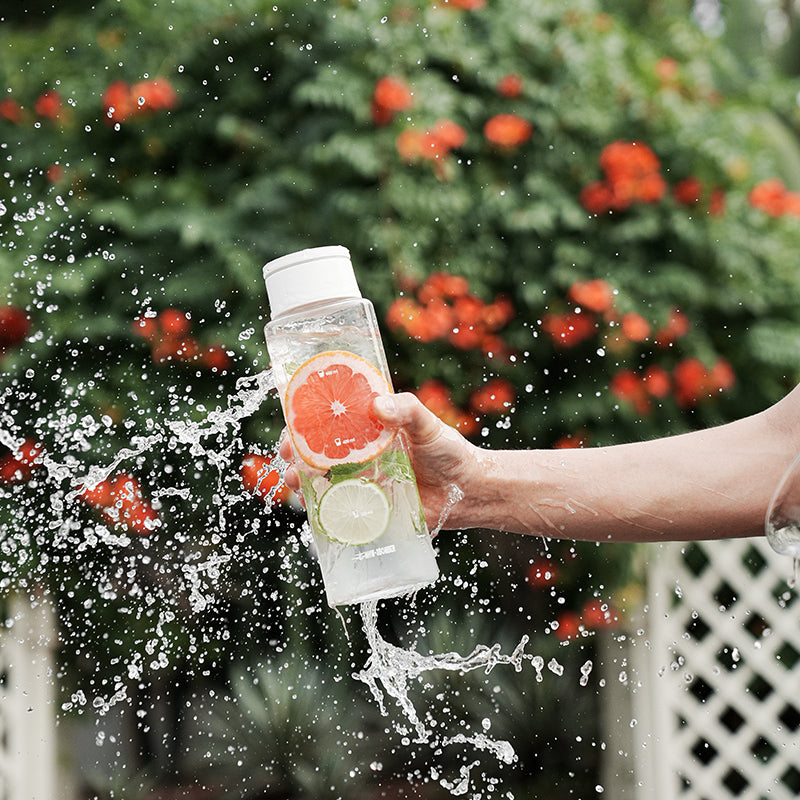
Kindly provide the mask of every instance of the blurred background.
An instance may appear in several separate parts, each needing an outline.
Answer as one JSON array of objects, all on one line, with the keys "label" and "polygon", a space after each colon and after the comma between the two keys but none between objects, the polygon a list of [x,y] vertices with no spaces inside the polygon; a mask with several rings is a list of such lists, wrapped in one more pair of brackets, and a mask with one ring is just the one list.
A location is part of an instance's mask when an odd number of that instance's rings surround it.
[{"label": "blurred background", "polygon": [[260,268],[270,259],[308,246],[348,246],[362,290],[376,305],[396,389],[413,391],[444,420],[485,447],[588,447],[678,433],[758,412],[795,386],[800,374],[800,15],[796,2],[439,0],[96,0],[26,1],[0,11],[0,576],[7,632],[44,610],[47,706],[58,719],[61,798],[446,798],[466,769],[473,797],[592,797],[603,795],[605,683],[598,668],[577,692],[581,665],[602,662],[601,642],[631,633],[647,590],[648,550],[621,545],[593,546],[485,532],[444,532],[436,540],[443,579],[414,600],[384,604],[380,627],[387,639],[437,653],[499,642],[509,653],[527,635],[529,651],[561,665],[569,679],[499,668],[488,675],[425,676],[414,702],[440,709],[439,729],[482,729],[513,743],[519,759],[507,767],[481,751],[416,743],[353,676],[368,656],[356,608],[331,612],[302,533],[304,515],[276,473],[258,486],[257,475],[272,459],[283,419],[269,384],[262,328],[269,316]]}]

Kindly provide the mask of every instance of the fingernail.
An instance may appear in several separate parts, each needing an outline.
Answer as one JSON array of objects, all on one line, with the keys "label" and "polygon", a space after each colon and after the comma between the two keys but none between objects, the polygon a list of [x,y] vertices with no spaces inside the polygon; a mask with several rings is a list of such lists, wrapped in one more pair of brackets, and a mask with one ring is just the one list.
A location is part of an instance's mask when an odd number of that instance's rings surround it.
[{"label": "fingernail", "polygon": [[397,414],[397,405],[392,395],[381,395],[375,398],[374,405],[376,411],[386,418],[395,418]]}]

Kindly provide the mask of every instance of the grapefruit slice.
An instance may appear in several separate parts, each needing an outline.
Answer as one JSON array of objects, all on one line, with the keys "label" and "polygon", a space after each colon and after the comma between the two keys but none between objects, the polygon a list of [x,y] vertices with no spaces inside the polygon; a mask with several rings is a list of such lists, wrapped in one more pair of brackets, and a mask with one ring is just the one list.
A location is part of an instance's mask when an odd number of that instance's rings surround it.
[{"label": "grapefruit slice", "polygon": [[295,371],[286,389],[284,404],[287,422],[295,451],[302,460],[319,470],[327,470],[336,463],[369,461],[383,452],[394,436],[394,432],[384,427],[373,414],[372,403],[376,395],[389,393],[391,389],[379,370],[365,359],[347,351],[328,351],[315,356],[304,363]]},{"label": "grapefruit slice", "polygon": [[318,519],[324,533],[331,539],[346,545],[363,545],[378,539],[387,529],[390,516],[390,503],[384,491],[374,483],[363,479],[348,479],[332,485],[322,496],[318,510]]}]

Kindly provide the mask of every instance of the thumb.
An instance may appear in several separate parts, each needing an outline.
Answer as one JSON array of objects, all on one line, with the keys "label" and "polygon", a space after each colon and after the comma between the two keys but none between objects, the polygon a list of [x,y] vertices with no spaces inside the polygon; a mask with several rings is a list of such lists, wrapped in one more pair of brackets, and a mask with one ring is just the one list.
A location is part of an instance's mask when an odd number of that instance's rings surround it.
[{"label": "thumb", "polygon": [[441,436],[443,423],[414,395],[410,393],[400,393],[392,395],[382,395],[375,398],[374,403],[374,410],[379,420],[388,427],[397,428],[403,428],[410,441],[416,445],[423,445],[430,444]]}]

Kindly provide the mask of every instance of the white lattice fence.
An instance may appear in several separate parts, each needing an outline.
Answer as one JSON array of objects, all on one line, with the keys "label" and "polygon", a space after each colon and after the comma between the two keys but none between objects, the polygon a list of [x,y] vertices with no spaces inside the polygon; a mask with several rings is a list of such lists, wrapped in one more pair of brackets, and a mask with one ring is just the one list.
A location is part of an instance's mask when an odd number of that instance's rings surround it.
[{"label": "white lattice fence", "polygon": [[634,668],[632,713],[635,726],[627,755],[640,786],[626,795],[656,800],[785,800],[800,795],[800,605],[787,583],[792,567],[790,560],[773,554],[764,539],[756,539],[653,547],[649,556],[649,602],[642,623],[643,631],[628,642],[623,659]]},{"label": "white lattice fence", "polygon": [[26,599],[13,598],[7,601],[5,626],[0,627],[0,800],[59,800],[70,797],[65,786],[56,789],[56,728],[54,705],[54,682],[52,650],[54,625],[52,611],[46,603],[31,603]]}]

